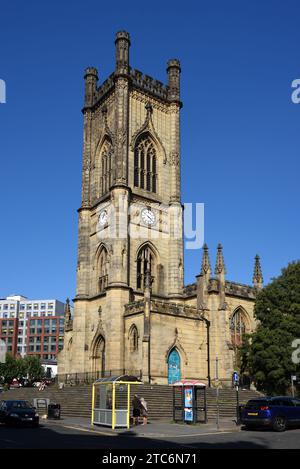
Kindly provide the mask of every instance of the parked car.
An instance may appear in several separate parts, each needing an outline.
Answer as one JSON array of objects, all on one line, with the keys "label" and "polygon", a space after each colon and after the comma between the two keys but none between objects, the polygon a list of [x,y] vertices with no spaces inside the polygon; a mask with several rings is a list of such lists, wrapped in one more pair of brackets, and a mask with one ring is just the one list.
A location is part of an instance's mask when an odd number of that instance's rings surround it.
[{"label": "parked car", "polygon": [[39,424],[39,416],[37,412],[36,413],[36,408],[31,405],[28,401],[22,400],[2,400],[0,403],[0,422],[9,425],[15,425],[28,424],[36,428]]},{"label": "parked car", "polygon": [[241,423],[245,425],[246,428],[263,427],[267,427],[271,428],[275,431],[282,432],[288,427],[295,426],[300,426],[300,399],[289,397],[282,397],[269,397],[249,400],[241,412]]},{"label": "parked car", "polygon": [[14,378],[11,383],[10,385],[10,389],[14,389],[17,388],[22,387],[22,385],[18,380]]}]

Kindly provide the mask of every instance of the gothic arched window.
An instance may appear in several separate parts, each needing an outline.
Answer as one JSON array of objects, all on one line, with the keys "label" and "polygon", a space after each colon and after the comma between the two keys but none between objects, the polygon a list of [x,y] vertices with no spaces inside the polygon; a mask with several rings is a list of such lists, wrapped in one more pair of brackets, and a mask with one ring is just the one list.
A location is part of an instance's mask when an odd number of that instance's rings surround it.
[{"label": "gothic arched window", "polygon": [[138,341],[139,339],[137,327],[133,324],[130,329],[129,335],[130,345],[130,351],[133,352],[134,352],[138,350]]},{"label": "gothic arched window", "polygon": [[156,259],[153,250],[151,249],[149,245],[144,245],[140,250],[137,257],[137,288],[139,289],[143,289],[144,287],[145,279],[145,275],[148,269],[150,272],[152,276],[155,271],[155,269]]},{"label": "gothic arched window", "polygon": [[108,254],[106,248],[103,246],[100,251],[98,258],[98,290],[100,293],[104,291],[107,286],[108,282]]},{"label": "gothic arched window", "polygon": [[238,346],[242,345],[243,337],[245,335],[246,331],[247,328],[245,319],[245,315],[242,309],[240,308],[235,311],[235,312],[232,317],[230,323],[231,339],[232,343],[234,346]]},{"label": "gothic arched window", "polygon": [[156,192],[157,186],[157,170],[156,151],[153,142],[148,134],[143,134],[137,141],[135,146],[134,155],[134,186],[144,189],[151,192]]},{"label": "gothic arched window", "polygon": [[112,144],[110,140],[106,139],[102,147],[100,158],[101,158],[101,193],[102,195],[106,193],[109,189],[112,183],[112,155],[113,149]]}]

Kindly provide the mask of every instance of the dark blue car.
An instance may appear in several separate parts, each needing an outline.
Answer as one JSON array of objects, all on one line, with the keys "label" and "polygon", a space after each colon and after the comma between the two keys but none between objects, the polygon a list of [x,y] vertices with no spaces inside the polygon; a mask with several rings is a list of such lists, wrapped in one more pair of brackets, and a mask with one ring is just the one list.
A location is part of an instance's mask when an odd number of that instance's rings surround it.
[{"label": "dark blue car", "polygon": [[4,400],[0,402],[0,423],[3,423],[7,425],[29,425],[34,427],[38,427],[39,423],[39,416],[37,412],[36,413],[36,408],[31,405],[28,401],[22,400]]},{"label": "dark blue car", "polygon": [[284,431],[287,427],[296,426],[300,426],[300,399],[289,397],[268,397],[249,400],[245,407],[242,409],[241,416],[241,421],[245,426],[246,428],[263,427],[269,427],[278,432]]}]

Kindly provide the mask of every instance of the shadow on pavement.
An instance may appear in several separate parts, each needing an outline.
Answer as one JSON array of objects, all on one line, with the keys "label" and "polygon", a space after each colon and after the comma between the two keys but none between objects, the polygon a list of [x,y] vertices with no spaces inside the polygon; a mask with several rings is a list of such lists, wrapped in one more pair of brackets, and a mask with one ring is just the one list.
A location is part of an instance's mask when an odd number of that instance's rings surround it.
[{"label": "shadow on pavement", "polygon": [[[243,448],[252,449],[265,448],[269,447],[263,442],[244,441],[239,433],[215,435],[210,436],[211,441],[199,441],[204,439],[204,437],[198,437],[198,441],[191,442],[187,439],[179,442],[161,439],[160,440],[141,436],[137,437],[135,433],[130,431],[120,434],[110,436],[88,433],[88,431],[80,431],[63,428],[58,426],[50,428],[42,424],[39,428],[16,428],[0,426],[0,449],[7,449],[104,449],[108,450],[129,449],[174,449],[180,451],[188,448],[190,449]],[[233,437],[233,441],[227,436]]]}]

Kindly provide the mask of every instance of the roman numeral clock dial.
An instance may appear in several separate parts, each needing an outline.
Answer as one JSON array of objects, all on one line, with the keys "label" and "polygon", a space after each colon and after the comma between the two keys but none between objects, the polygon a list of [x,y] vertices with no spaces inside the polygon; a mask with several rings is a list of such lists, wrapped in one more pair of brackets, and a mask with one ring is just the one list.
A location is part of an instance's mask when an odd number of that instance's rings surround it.
[{"label": "roman numeral clock dial", "polygon": [[151,209],[147,208],[144,208],[141,212],[141,218],[143,222],[147,225],[151,226],[151,225],[155,224],[156,220],[155,214],[154,213]]},{"label": "roman numeral clock dial", "polygon": [[100,213],[99,218],[99,222],[101,226],[104,226],[108,221],[108,214],[106,210],[102,210]]}]

